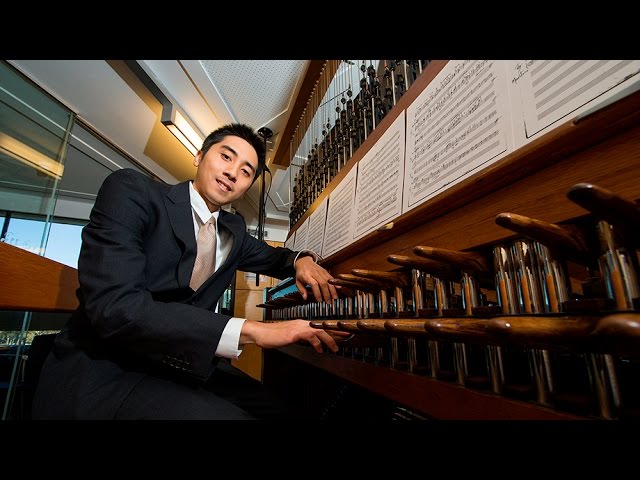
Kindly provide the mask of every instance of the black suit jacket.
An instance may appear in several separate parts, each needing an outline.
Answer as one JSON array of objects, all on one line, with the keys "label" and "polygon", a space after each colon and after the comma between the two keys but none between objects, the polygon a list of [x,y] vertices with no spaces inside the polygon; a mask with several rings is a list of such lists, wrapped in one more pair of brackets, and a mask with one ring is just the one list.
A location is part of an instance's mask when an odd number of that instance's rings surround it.
[{"label": "black suit jacket", "polygon": [[172,186],[157,182],[133,170],[123,169],[109,175],[100,189],[87,226],[83,230],[78,268],[80,285],[77,294],[81,304],[58,337],[53,351],[44,366],[34,401],[34,419],[42,415],[69,418],[112,418],[131,388],[147,374],[164,376],[180,382],[205,382],[216,363],[214,353],[229,316],[212,313],[218,300],[230,283],[237,269],[282,278],[294,275],[293,262],[296,253],[286,248],[274,248],[248,235],[243,217],[220,211],[217,228],[229,231],[233,246],[223,265],[195,292],[188,286],[196,255],[196,244],[189,193],[189,181]]}]

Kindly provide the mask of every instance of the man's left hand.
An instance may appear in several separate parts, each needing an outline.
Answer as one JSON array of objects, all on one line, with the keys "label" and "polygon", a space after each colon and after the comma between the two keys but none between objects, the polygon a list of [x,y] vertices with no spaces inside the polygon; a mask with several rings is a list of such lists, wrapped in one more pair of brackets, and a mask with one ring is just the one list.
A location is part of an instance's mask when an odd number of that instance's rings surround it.
[{"label": "man's left hand", "polygon": [[324,301],[327,303],[331,303],[333,299],[338,299],[337,291],[335,286],[328,283],[328,280],[333,278],[329,272],[321,266],[316,263],[312,257],[309,256],[299,257],[295,263],[296,277],[296,285],[305,300],[307,299],[307,290],[306,285],[310,286],[315,298],[319,302]]}]

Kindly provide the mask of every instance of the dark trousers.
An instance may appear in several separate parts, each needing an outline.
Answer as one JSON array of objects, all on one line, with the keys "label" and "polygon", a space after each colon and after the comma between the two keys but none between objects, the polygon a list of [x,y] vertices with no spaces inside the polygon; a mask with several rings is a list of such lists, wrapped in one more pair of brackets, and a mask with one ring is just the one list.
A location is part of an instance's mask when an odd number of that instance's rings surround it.
[{"label": "dark trousers", "polygon": [[195,387],[148,375],[135,386],[118,411],[115,418],[119,420],[137,420],[146,419],[171,420],[277,420],[286,418],[286,410],[275,397],[258,381],[236,368],[227,359],[221,359],[208,382],[203,386]]}]

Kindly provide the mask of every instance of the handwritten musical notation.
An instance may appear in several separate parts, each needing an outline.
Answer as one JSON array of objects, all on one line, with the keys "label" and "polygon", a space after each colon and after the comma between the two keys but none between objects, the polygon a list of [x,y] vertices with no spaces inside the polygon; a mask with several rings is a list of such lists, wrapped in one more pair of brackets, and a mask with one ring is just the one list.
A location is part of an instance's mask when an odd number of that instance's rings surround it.
[{"label": "handwritten musical notation", "polygon": [[526,138],[530,138],[558,121],[571,115],[575,115],[598,102],[604,102],[618,91],[634,82],[640,82],[640,60],[577,60],[573,61],[549,60],[518,60],[510,62],[509,76],[522,105],[524,117]]},{"label": "handwritten musical notation", "polygon": [[354,238],[359,238],[383,225],[400,214],[402,209],[402,187],[404,175],[405,117],[404,111],[382,135],[375,147],[370,150],[359,162],[356,193],[356,208]]},{"label": "handwritten musical notation", "polygon": [[326,216],[327,216],[327,210],[328,198],[325,198],[321,205],[309,216],[309,222],[307,244],[307,249],[311,250],[318,253],[322,251],[324,237]]},{"label": "handwritten musical notation", "polygon": [[330,193],[328,204],[323,246],[322,249],[322,256],[326,257],[349,245],[353,240],[353,216],[356,186],[357,167],[351,169],[336,188]]},{"label": "handwritten musical notation", "polygon": [[473,61],[450,61],[447,65],[407,110],[407,141],[406,164],[404,176],[404,189],[403,212],[407,211],[448,187],[460,181],[488,162],[496,159],[507,150],[506,129],[510,119],[507,110],[506,68],[492,60]]}]

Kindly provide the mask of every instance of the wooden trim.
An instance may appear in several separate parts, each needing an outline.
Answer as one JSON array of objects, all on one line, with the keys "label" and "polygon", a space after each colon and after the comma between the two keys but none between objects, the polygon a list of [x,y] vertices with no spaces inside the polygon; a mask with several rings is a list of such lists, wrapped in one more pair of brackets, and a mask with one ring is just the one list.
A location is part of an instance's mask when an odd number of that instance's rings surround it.
[{"label": "wooden trim", "polygon": [[[315,87],[321,75],[328,75],[332,78],[336,70],[323,72],[325,68],[329,68],[332,62],[325,60],[311,60],[304,78],[287,123],[282,133],[271,164],[280,166],[285,168],[289,166],[290,159],[288,154],[291,149],[296,150],[300,146],[295,143],[294,134],[297,128],[306,129],[309,125],[301,125],[303,114],[311,97],[314,93]],[[324,97],[325,91],[319,91],[320,98]]]},{"label": "wooden trim", "polygon": [[79,287],[77,270],[57,262],[5,243],[0,243],[0,264],[2,264],[2,285],[0,289],[0,309],[9,310],[32,311],[67,312],[74,311],[78,305],[78,301],[75,295],[75,290]]},{"label": "wooden trim", "polygon": [[473,390],[453,384],[374,365],[351,359],[330,354],[319,354],[308,347],[297,345],[291,345],[277,350],[285,354],[351,382],[434,419],[453,420],[577,420],[586,418],[579,416],[492,394]]}]

